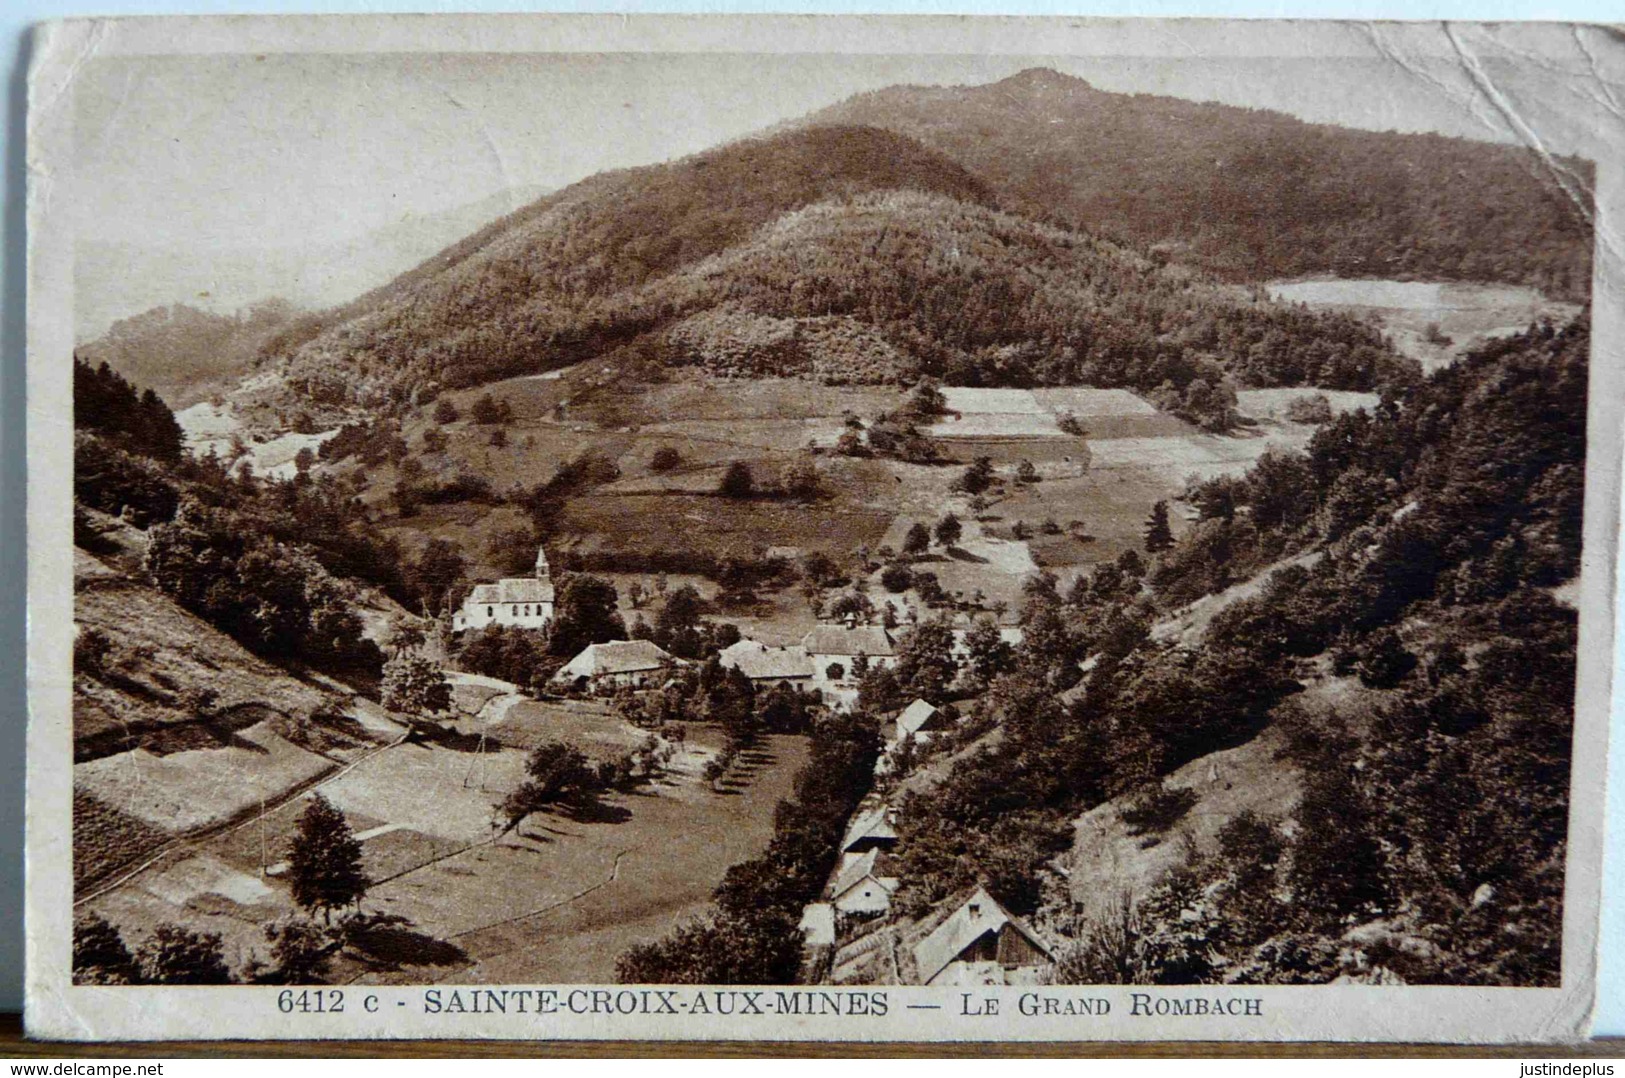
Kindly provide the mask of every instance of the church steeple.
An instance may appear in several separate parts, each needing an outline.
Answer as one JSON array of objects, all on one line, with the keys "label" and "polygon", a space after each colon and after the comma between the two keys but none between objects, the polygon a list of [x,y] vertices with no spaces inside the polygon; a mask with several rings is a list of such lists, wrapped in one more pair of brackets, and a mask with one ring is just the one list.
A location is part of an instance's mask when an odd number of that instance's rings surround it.
[{"label": "church steeple", "polygon": [[539,546],[538,553],[535,565],[535,575],[537,579],[546,581],[550,579],[550,569],[544,547]]}]

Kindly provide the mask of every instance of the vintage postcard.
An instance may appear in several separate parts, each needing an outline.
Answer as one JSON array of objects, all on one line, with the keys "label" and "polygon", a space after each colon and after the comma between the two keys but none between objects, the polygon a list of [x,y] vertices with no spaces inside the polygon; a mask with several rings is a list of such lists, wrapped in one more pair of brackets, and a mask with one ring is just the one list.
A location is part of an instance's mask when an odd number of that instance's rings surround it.
[{"label": "vintage postcard", "polygon": [[1281,1040],[1570,1041],[1587,1037],[1594,991],[1622,437],[1621,217],[1625,55],[1618,29],[1594,26],[855,17],[413,17],[80,20],[40,28],[30,88],[28,1030],[40,1038],[485,1038],[852,1041]]}]

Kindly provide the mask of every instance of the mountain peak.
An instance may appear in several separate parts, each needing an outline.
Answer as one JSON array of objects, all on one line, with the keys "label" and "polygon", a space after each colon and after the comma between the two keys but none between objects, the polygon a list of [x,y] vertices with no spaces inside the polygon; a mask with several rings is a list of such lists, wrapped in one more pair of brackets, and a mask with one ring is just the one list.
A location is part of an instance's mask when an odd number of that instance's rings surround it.
[{"label": "mountain peak", "polygon": [[1091,91],[1095,88],[1086,80],[1045,67],[1034,67],[1025,69],[998,82],[997,86],[1012,89],[1018,89],[1030,92],[1058,92],[1072,93],[1080,91]]}]

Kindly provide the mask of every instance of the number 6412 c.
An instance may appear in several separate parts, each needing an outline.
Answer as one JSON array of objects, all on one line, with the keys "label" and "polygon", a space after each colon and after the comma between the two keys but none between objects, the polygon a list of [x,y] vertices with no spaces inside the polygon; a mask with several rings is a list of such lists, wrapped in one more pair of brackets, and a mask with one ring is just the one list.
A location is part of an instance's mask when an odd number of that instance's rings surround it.
[{"label": "number 6412 c", "polygon": [[344,1013],[344,995],[341,989],[304,989],[300,990],[286,989],[278,993],[277,1002],[278,1010],[283,1013]]}]

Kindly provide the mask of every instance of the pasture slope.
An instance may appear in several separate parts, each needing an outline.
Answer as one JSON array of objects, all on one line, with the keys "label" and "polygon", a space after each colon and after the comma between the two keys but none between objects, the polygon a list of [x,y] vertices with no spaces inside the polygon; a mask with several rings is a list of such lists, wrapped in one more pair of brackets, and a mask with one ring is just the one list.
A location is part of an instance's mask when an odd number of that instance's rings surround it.
[{"label": "pasture slope", "polygon": [[1573,318],[1581,310],[1578,304],[1550,299],[1529,287],[1418,280],[1315,278],[1273,281],[1265,285],[1274,299],[1303,304],[1311,309],[1349,313],[1377,323],[1401,353],[1418,360],[1428,373],[1448,364],[1492,338],[1509,336],[1547,318],[1559,325]]},{"label": "pasture slope", "polygon": [[[506,834],[491,823],[498,803],[522,779],[524,753],[541,739],[564,738],[598,759],[629,748],[647,736],[593,701],[553,706],[522,698],[493,685],[460,684],[457,734],[432,743],[404,742],[377,751],[309,787],[339,806],[362,842],[365,869],[374,883],[364,907],[386,917],[338,961],[338,980],[368,983],[427,983],[449,978],[478,982],[611,982],[615,957],[633,943],[661,936],[684,917],[702,910],[727,867],[756,854],[772,833],[773,807],[790,792],[794,774],[806,760],[804,738],[772,737],[717,791],[699,773],[721,742],[710,729],[693,729],[667,773],[634,793],[610,795],[580,812],[536,814]],[[166,919],[222,935],[232,964],[267,952],[264,925],[294,913],[281,858],[307,799],[301,795],[232,827],[187,842],[147,870],[83,904],[138,938]]]}]

